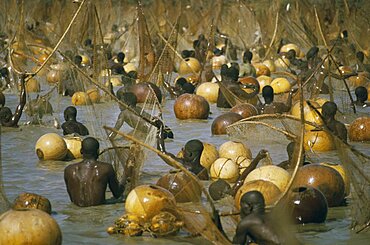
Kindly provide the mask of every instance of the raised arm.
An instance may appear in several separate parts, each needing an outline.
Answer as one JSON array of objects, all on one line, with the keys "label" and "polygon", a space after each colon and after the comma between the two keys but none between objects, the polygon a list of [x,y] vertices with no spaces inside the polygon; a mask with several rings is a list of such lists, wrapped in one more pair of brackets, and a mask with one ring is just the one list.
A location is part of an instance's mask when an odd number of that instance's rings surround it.
[{"label": "raised arm", "polygon": [[10,121],[4,124],[4,126],[11,127],[17,127],[23,111],[23,109],[26,103],[26,94],[25,83],[26,75],[22,75],[21,80],[21,87],[20,98],[20,102],[15,111]]},{"label": "raised arm", "polygon": [[[163,153],[167,155],[175,160],[180,162],[183,163],[183,161],[181,158],[177,158],[174,154],[170,153],[165,150],[165,145],[164,141],[165,127],[163,123],[160,119],[156,119],[154,122],[156,125],[158,129],[157,136],[157,149]],[[169,165],[173,167],[177,167],[175,166],[173,166],[173,164],[165,158],[160,155],[159,155],[162,159],[164,161]]]},{"label": "raised arm", "polygon": [[[125,111],[126,110],[122,110],[119,115],[116,123],[114,127],[116,130],[120,130],[120,129],[123,125],[125,121],[124,115]],[[113,132],[112,131],[109,135],[110,140],[115,138],[117,134]]]},{"label": "raised arm", "polygon": [[256,157],[252,160],[251,164],[247,167],[239,177],[238,179],[234,185],[230,190],[230,194],[234,196],[237,192],[239,188],[243,185],[245,179],[251,171],[253,171],[261,160],[266,157],[268,152],[265,150],[261,150]]}]

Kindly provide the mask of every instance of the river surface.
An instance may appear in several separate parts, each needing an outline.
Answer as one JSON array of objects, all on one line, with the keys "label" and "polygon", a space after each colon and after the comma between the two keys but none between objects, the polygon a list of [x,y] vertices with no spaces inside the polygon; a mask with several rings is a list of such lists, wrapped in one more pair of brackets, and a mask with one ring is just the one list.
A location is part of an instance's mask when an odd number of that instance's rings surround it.
[{"label": "river surface", "polygon": [[[124,203],[120,203],[83,208],[79,208],[70,202],[64,182],[63,174],[64,168],[70,163],[56,161],[40,162],[37,158],[34,147],[37,139],[45,133],[54,132],[61,135],[63,130],[45,126],[32,126],[24,125],[17,129],[2,129],[1,138],[1,147],[4,185],[8,200],[13,201],[21,192],[33,192],[47,197],[51,202],[53,210],[53,216],[61,228],[63,235],[63,244],[201,244],[207,243],[203,238],[186,238],[186,233],[182,232],[179,238],[163,239],[154,239],[147,234],[142,237],[131,238],[118,235],[111,236],[106,233],[106,228],[113,225],[114,221],[124,213]],[[350,207],[330,208],[325,224],[297,226],[298,238],[305,244],[369,244],[370,233],[357,235],[349,230],[350,220]],[[181,121],[176,119],[173,110],[174,100],[167,99],[163,104],[163,114],[166,124],[172,128],[176,139],[166,141],[167,150],[174,153],[178,152],[188,140],[195,138],[214,144],[218,147],[229,139],[228,136],[211,136],[211,125],[213,120],[225,110],[218,109],[215,105],[211,105],[211,114],[208,120],[198,121]],[[87,125],[92,135],[101,138],[105,137],[101,125],[113,126],[119,112],[118,107],[115,102],[107,102],[89,106],[78,106],[78,119]],[[285,148],[286,144],[273,143],[268,131],[258,133],[259,138],[253,138],[247,142],[254,157],[261,148],[267,149],[270,153],[274,164],[287,159]],[[150,154],[143,168],[141,183],[155,183],[159,177],[170,169],[161,159],[154,154]],[[63,122],[63,109],[71,103],[69,97],[59,97],[56,93],[51,101],[55,111],[54,116]],[[19,98],[13,94],[6,94],[7,104],[13,111]],[[321,155],[323,159],[338,162],[335,151],[329,154]],[[357,148],[370,155],[369,144],[356,144]],[[21,124],[27,120],[27,116],[23,115]],[[111,193],[107,191],[107,197],[111,197]],[[128,133],[129,128],[122,129]]]}]

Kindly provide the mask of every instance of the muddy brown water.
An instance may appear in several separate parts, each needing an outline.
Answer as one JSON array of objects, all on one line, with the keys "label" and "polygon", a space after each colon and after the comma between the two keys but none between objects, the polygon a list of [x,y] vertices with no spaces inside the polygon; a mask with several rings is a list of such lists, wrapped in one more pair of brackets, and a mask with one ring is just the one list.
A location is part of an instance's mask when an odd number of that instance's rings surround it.
[{"label": "muddy brown water", "polygon": [[[109,235],[105,232],[107,227],[113,225],[114,221],[124,213],[124,202],[85,208],[79,208],[70,202],[65,186],[63,176],[63,170],[70,163],[57,161],[40,162],[35,154],[34,147],[38,138],[46,133],[54,132],[62,135],[62,131],[48,126],[29,126],[25,125],[17,129],[2,129],[1,138],[1,146],[4,189],[9,200],[13,201],[20,192],[33,192],[47,197],[51,202],[53,210],[53,216],[60,226],[63,234],[63,244],[203,244],[207,242],[203,239],[186,237],[186,232],[181,232],[177,238],[159,239],[151,238],[147,233],[145,236],[132,238],[119,235]],[[349,206],[330,208],[326,222],[322,224],[310,224],[297,226],[297,237],[305,244],[369,244],[370,234],[355,234],[349,230],[351,219]],[[174,100],[167,99],[163,105],[163,113],[165,122],[173,129],[176,138],[166,142],[167,150],[174,153],[178,152],[189,139],[196,138],[219,146],[230,138],[226,136],[212,136],[210,130],[213,119],[224,112],[211,104],[211,114],[208,120],[198,121],[181,121],[176,119],[173,110]],[[113,101],[94,105],[94,112],[91,106],[78,106],[78,119],[87,125],[92,135],[101,138],[105,137],[103,130],[96,127],[103,125],[113,126],[119,111],[118,107]],[[270,152],[273,162],[277,163],[288,158],[285,151],[286,143],[273,142],[268,131],[258,133],[259,137],[246,141],[255,156],[260,149],[265,148]],[[159,177],[170,169],[161,159],[154,154],[150,154],[143,168],[143,173],[141,179],[141,183],[155,183]],[[63,122],[63,109],[70,104],[70,98],[54,95],[56,99],[51,100],[55,111],[54,116]],[[15,94],[6,94],[8,106],[14,111],[18,98]],[[339,162],[335,152],[331,152],[327,154],[319,154],[321,160],[328,160],[332,162]],[[369,144],[355,144],[357,148],[370,155]],[[22,116],[22,124],[28,119],[26,115]],[[124,127],[124,131],[128,132],[130,128]],[[112,196],[107,190],[107,198]]]}]

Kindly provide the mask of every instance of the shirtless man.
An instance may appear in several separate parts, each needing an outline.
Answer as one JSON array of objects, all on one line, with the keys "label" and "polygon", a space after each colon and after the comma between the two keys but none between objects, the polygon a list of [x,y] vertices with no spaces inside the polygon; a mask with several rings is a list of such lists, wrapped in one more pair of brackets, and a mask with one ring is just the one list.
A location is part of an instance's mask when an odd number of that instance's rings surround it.
[{"label": "shirtless man", "polygon": [[[156,120],[155,122],[158,128],[157,139],[157,149],[163,153],[169,156],[175,160],[183,164],[185,168],[186,168],[191,172],[198,176],[199,179],[203,180],[207,180],[209,179],[207,171],[200,163],[200,158],[204,148],[202,142],[196,139],[188,141],[185,145],[183,151],[184,153],[183,158],[177,158],[174,154],[170,153],[165,150],[164,137],[164,130],[165,126],[161,120]],[[172,166],[173,165],[164,158],[162,158],[166,163]]]},{"label": "shirtless man", "polygon": [[[221,81],[224,86],[237,97],[242,100],[246,102],[251,99],[255,97],[259,92],[260,86],[259,88],[259,83],[254,84],[242,85],[246,88],[250,88],[254,91],[250,93],[245,92],[242,88],[240,83],[238,83],[239,72],[238,65],[239,64],[233,63],[232,63],[230,68],[226,65],[222,65],[221,68],[221,76],[222,80]],[[229,108],[231,107],[222,93],[220,88],[218,95],[217,106],[217,107],[224,108]]]},{"label": "shirtless man", "polygon": [[239,77],[251,76],[256,77],[256,70],[251,63],[253,56],[252,52],[251,52],[248,50],[246,50],[243,55],[243,64],[240,66]]},{"label": "shirtless man", "polygon": [[106,189],[108,184],[113,195],[116,199],[120,197],[124,190],[124,181],[118,182],[115,172],[111,164],[97,161],[99,153],[99,143],[95,138],[89,137],[82,141],[81,153],[83,154],[83,161],[78,163],[71,164],[65,168],[64,177],[68,193],[72,202],[76,205],[82,207],[92,206],[104,204],[106,200],[105,195]]},{"label": "shirtless man", "polygon": [[[18,127],[18,123],[21,117],[23,109],[26,103],[26,95],[25,82],[26,76],[22,74],[21,81],[21,82],[20,102],[16,109],[14,116],[11,111],[9,107],[3,106],[0,110],[0,122],[2,126],[7,127]],[[5,96],[4,98],[4,105],[5,103]]]},{"label": "shirtless man", "polygon": [[335,119],[335,115],[337,111],[337,105],[333,102],[328,101],[323,104],[322,109],[322,114],[323,120],[328,128],[330,130],[337,136],[345,142],[347,142],[347,130],[345,126],[342,122],[338,121]]},{"label": "shirtless man", "polygon": [[356,106],[365,107],[369,107],[370,105],[368,102],[366,102],[368,99],[368,92],[366,88],[362,86],[360,86],[355,89],[356,101],[354,102]]},{"label": "shirtless man", "polygon": [[85,136],[89,134],[89,132],[87,128],[81,123],[76,121],[77,114],[77,110],[75,107],[71,106],[70,106],[66,108],[64,112],[64,117],[66,121],[61,126],[63,130],[63,135],[66,135],[76,133],[82,136]]},{"label": "shirtless man", "polygon": [[241,197],[240,204],[240,214],[241,220],[237,226],[235,235],[232,242],[234,244],[241,244],[241,245],[253,243],[262,244],[281,244],[277,235],[269,225],[265,216],[265,203],[263,195],[257,191],[251,191],[246,193]]},{"label": "shirtless man", "polygon": [[[124,123],[126,122],[131,128],[136,129],[140,131],[145,133],[149,131],[152,126],[149,122],[145,122],[141,117],[134,113],[130,111],[125,107],[120,105],[121,111],[119,115],[116,123],[114,127],[116,130],[120,130]],[[119,90],[117,93],[117,98],[121,100],[125,104],[135,111],[140,115],[143,115],[150,120],[151,116],[136,105],[137,103],[137,99],[134,93],[130,92],[124,92]],[[167,126],[165,132],[165,138],[173,138],[173,133]],[[109,138],[112,139],[116,136],[116,133],[112,132],[109,134]]]},{"label": "shirtless man", "polygon": [[297,90],[293,89],[289,92],[289,95],[286,103],[276,102],[272,101],[274,100],[274,91],[272,87],[268,85],[267,85],[263,87],[262,91],[262,95],[266,103],[257,105],[257,110],[258,110],[260,114],[271,114],[289,112],[292,102],[292,97],[293,93]]}]

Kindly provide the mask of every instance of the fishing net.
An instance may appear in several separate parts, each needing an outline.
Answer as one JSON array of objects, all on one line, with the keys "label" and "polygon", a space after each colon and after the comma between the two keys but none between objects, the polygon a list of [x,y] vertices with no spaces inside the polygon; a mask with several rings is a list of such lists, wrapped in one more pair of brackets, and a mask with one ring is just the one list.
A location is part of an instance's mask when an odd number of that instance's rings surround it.
[{"label": "fishing net", "polygon": [[352,188],[350,200],[351,212],[352,223],[351,224],[351,228],[358,233],[365,231],[369,231],[370,221],[370,211],[369,207],[370,197],[370,180],[369,176],[370,166],[369,167],[370,160],[370,156],[365,154],[335,137],[335,143],[340,160],[342,164],[346,169],[349,175]]}]

